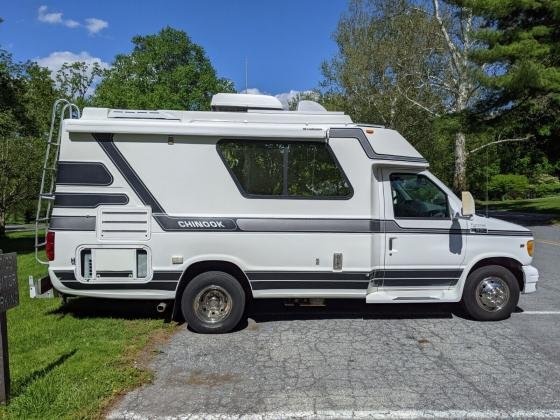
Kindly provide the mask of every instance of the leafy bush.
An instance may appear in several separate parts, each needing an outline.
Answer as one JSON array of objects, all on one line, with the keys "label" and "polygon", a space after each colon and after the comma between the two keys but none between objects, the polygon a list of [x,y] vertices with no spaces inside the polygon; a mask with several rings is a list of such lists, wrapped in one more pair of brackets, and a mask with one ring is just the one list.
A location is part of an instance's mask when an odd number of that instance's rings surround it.
[{"label": "leafy bush", "polygon": [[499,174],[492,177],[488,186],[489,194],[491,199],[502,199],[500,200],[525,198],[530,190],[529,179],[525,175],[507,174]]},{"label": "leafy bush", "polygon": [[543,197],[560,194],[560,180],[556,177],[551,175],[543,174],[536,179],[536,183],[532,187],[532,192],[535,197]]}]

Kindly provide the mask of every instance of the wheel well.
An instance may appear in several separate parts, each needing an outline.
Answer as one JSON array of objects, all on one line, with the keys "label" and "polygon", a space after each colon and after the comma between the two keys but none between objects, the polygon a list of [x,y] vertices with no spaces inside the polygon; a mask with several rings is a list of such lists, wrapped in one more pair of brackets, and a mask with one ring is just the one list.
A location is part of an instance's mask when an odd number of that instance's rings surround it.
[{"label": "wheel well", "polygon": [[207,261],[201,261],[194,263],[187,268],[182,275],[178,286],[176,292],[173,311],[173,319],[182,319],[182,315],[180,309],[182,293],[190,281],[199,274],[209,271],[221,271],[229,274],[236,278],[244,289],[247,301],[251,300],[252,294],[251,289],[247,278],[244,272],[235,264],[230,262],[218,260],[209,260]]},{"label": "wheel well", "polygon": [[505,257],[493,257],[484,259],[476,263],[470,270],[469,274],[475,270],[481,267],[492,265],[496,265],[504,267],[511,271],[517,280],[521,291],[524,289],[524,276],[521,263],[514,259]]}]

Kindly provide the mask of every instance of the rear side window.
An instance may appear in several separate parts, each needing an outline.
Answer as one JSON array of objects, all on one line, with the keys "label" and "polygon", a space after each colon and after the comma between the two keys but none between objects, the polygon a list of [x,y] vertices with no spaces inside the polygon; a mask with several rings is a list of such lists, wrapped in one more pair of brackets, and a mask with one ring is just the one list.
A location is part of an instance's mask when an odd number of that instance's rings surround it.
[{"label": "rear side window", "polygon": [[326,143],[310,142],[295,142],[232,140],[223,140],[218,143],[218,150],[230,173],[243,194],[250,197],[277,198],[306,198],[341,199],[350,198],[352,194],[352,188]]}]

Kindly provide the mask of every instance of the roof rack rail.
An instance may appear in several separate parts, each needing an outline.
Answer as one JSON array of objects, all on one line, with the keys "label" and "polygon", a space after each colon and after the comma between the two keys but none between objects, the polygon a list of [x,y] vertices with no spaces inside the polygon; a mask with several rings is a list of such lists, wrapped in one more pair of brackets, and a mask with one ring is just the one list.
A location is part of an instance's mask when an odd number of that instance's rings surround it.
[{"label": "roof rack rail", "polygon": [[173,120],[180,120],[179,117],[169,112],[157,110],[137,110],[115,109],[111,109],[108,113],[108,118],[117,118],[140,119],[150,119]]}]

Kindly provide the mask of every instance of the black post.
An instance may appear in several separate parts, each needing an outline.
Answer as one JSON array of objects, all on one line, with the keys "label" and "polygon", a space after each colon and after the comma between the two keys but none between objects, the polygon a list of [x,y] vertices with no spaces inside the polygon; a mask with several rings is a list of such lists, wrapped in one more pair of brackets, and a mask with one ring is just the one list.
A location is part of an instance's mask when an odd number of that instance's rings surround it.
[{"label": "black post", "polygon": [[7,319],[6,312],[0,312],[0,403],[6,403],[8,402],[10,387],[9,362],[8,352],[7,331]]},{"label": "black post", "polygon": [[17,258],[16,253],[4,254],[0,251],[0,404],[8,402],[10,386],[8,351],[7,320],[6,311],[18,305],[19,303],[19,296],[17,276]]}]

